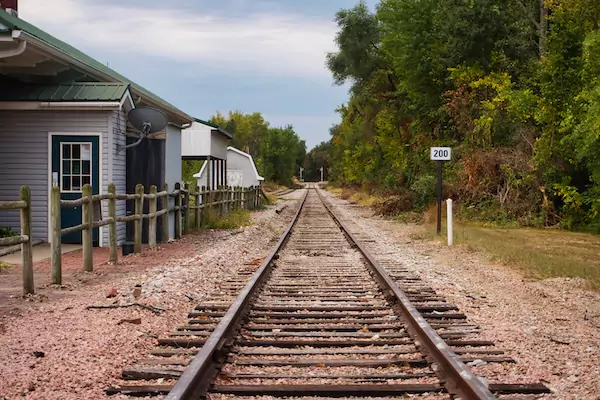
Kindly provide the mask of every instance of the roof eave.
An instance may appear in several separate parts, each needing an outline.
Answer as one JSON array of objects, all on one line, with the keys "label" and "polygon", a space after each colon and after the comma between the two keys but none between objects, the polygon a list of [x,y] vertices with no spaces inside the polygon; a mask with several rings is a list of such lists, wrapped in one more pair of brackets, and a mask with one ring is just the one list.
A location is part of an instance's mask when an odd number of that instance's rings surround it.
[{"label": "roof eave", "polygon": [[80,60],[74,58],[67,53],[41,40],[25,31],[20,31],[20,37],[30,43],[42,49],[50,54],[67,62],[102,81],[110,82],[125,83],[130,84],[130,90],[135,97],[142,97],[143,101],[156,107],[167,111],[171,115],[180,119],[173,121],[174,122],[183,124],[190,123],[195,119],[178,109],[162,104],[138,90],[129,82],[125,82],[101,71],[90,65]]},{"label": "roof eave", "polygon": [[194,117],[193,120],[198,123],[214,128],[214,130],[222,134],[228,138],[231,139],[233,138],[233,134],[223,129],[218,125],[204,120],[199,119]]}]

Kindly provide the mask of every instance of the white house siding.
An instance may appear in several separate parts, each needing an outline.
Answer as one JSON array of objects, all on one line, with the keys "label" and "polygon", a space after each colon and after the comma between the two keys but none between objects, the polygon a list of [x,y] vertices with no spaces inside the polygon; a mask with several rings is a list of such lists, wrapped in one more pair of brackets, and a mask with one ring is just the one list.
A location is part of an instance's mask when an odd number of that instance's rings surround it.
[{"label": "white house siding", "polygon": [[[107,179],[106,173],[108,166],[108,148],[104,147],[108,137],[108,117],[109,111],[0,111],[0,180],[0,201],[18,200],[20,185],[27,185],[31,188],[32,202],[32,238],[48,241],[48,204],[49,184],[48,180],[49,142],[49,132],[72,133],[102,133],[103,150],[102,155],[102,182]],[[0,214],[0,226],[7,226],[16,231],[20,231],[19,212],[2,210]]]},{"label": "white house siding", "polygon": [[[171,191],[174,187],[175,183],[182,183],[182,132],[181,128],[172,125],[168,125],[166,134],[165,155],[165,180]],[[169,223],[170,237],[174,239],[174,213],[171,213],[169,217]],[[169,201],[174,202],[174,198]]]},{"label": "white house siding", "polygon": [[[126,194],[126,150],[117,153],[117,146],[124,146],[126,143],[125,128],[126,130],[126,116],[123,110],[113,111],[108,115],[109,133],[109,138],[106,142],[107,149],[112,149],[112,153],[107,153],[108,162],[103,164],[103,169],[106,168],[106,173],[107,179],[103,180],[103,192],[108,192],[108,184],[112,183],[115,184],[117,194]],[[121,244],[125,241],[126,227],[126,223],[117,223],[117,243]],[[117,200],[116,209],[117,216],[126,216],[126,200]],[[109,242],[109,232],[108,228],[103,228],[103,246],[108,246]],[[108,218],[108,209],[106,200],[103,205],[103,218]]]},{"label": "white house siding", "polygon": [[211,132],[212,128],[206,125],[195,122],[194,121],[189,128],[184,129],[181,133],[181,145],[182,150],[181,157],[189,157],[208,156],[211,149]]},{"label": "white house siding", "polygon": [[228,138],[222,134],[217,131],[211,131],[211,156],[221,159],[227,159],[227,154]]}]

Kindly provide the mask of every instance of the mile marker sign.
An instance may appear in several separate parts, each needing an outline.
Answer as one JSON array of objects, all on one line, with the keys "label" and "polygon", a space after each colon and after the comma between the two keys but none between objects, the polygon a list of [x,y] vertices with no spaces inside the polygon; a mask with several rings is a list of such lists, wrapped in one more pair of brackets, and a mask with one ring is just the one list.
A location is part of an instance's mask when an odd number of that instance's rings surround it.
[{"label": "mile marker sign", "polygon": [[451,159],[451,148],[449,147],[434,147],[430,148],[430,159],[436,161],[450,161]]},{"label": "mile marker sign", "polygon": [[451,160],[451,147],[430,147],[430,160],[437,161],[438,166],[437,167],[437,234],[439,235],[441,232],[441,216],[442,194],[442,176],[443,162]]}]

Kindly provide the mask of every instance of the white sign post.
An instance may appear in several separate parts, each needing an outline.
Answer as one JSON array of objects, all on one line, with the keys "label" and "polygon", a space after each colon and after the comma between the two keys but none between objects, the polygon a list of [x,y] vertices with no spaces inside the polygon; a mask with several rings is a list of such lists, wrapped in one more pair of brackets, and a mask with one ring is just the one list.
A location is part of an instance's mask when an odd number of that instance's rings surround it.
[{"label": "white sign post", "polygon": [[439,235],[441,232],[441,219],[442,197],[442,178],[443,162],[451,160],[451,147],[430,147],[430,159],[438,162],[437,175],[437,203],[438,207],[437,212],[437,234]]},{"label": "white sign post", "polygon": [[325,168],[321,167],[320,168],[321,177],[320,182],[323,182],[323,175],[324,169]]}]

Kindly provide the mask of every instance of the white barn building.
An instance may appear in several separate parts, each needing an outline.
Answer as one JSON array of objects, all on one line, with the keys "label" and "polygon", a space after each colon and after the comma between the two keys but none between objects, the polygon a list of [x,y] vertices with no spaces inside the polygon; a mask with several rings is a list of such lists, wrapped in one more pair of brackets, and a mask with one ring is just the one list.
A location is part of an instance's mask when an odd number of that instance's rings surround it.
[{"label": "white barn building", "polygon": [[[260,186],[264,178],[259,175],[255,164],[251,155],[233,147],[227,147],[226,164],[227,168],[226,172],[227,180],[227,186],[238,186],[245,187]],[[208,173],[207,168],[207,163],[204,163],[199,173],[195,174],[194,176],[197,180],[198,187],[207,186],[207,177]]]}]

